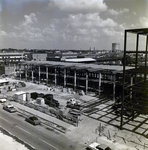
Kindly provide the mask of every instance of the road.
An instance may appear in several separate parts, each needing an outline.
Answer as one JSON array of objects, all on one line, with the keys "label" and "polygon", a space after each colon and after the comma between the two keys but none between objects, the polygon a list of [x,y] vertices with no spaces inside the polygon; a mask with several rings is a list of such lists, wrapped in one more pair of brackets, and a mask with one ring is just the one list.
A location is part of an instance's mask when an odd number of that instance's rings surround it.
[{"label": "road", "polygon": [[20,115],[18,114],[20,113],[12,113],[12,114],[2,109],[2,104],[0,104],[0,126],[10,132],[17,137],[28,143],[36,149],[39,150],[74,150],[78,149],[78,147],[76,148],[73,141],[70,141],[64,134],[49,130],[43,126],[34,126],[24,121],[26,119]]}]

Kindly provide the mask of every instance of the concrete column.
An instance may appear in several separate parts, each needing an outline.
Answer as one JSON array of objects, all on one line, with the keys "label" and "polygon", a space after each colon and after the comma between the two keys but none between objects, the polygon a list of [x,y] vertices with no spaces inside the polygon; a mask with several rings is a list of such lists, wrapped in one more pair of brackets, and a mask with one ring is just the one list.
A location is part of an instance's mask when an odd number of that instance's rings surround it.
[{"label": "concrete column", "polygon": [[66,86],[66,69],[64,69],[64,89]]},{"label": "concrete column", "polygon": [[55,85],[57,85],[57,79],[56,68],[55,69]]},{"label": "concrete column", "polygon": [[100,96],[101,88],[101,71],[99,74],[99,94]]},{"label": "concrete column", "polygon": [[25,79],[27,82],[27,72],[28,66],[27,65],[23,66],[25,67]]},{"label": "concrete column", "polygon": [[86,81],[85,92],[87,95],[88,87],[88,72],[86,70]]},{"label": "concrete column", "polygon": [[32,64],[31,68],[32,66],[31,70],[32,68],[32,83],[34,78],[33,66]]},{"label": "concrete column", "polygon": [[116,82],[116,75],[114,73],[113,80],[113,99],[115,102],[115,96],[116,92],[115,94]]},{"label": "concrete column", "polygon": [[32,71],[32,83],[33,81],[34,76],[33,73],[33,69]]},{"label": "concrete column", "polygon": [[21,64],[19,64],[19,71],[20,81],[21,79]]},{"label": "concrete column", "polygon": [[[133,104],[132,97],[133,99],[132,94],[133,94],[132,90],[133,80],[133,76],[131,76],[131,81],[130,82],[131,86],[130,91],[130,99],[132,102]],[[133,109],[132,112],[132,121],[134,121],[134,115],[135,117],[134,111]],[[133,96],[136,97],[136,95]]]},{"label": "concrete column", "polygon": [[40,73],[41,75],[40,69],[40,65],[39,68],[39,84],[40,82]]},{"label": "concrete column", "polygon": [[15,72],[16,69],[16,64],[14,62],[14,74],[16,71]]},{"label": "concrete column", "polygon": [[74,90],[76,90],[76,69],[74,69]]},{"label": "concrete column", "polygon": [[48,66],[46,66],[46,82],[48,85]]},{"label": "concrete column", "polygon": [[[130,89],[130,99],[132,99],[132,87]],[[130,85],[132,86],[133,84],[133,76],[131,76],[131,80]]]}]

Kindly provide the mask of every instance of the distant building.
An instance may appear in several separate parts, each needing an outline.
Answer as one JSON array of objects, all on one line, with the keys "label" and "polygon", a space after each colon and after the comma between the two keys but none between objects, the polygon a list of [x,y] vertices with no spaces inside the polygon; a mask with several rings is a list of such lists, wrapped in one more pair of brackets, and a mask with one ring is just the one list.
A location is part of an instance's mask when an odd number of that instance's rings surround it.
[{"label": "distant building", "polygon": [[58,51],[54,50],[56,51],[51,51],[47,53],[47,61],[61,61],[62,60],[63,61],[67,59],[77,58],[78,54],[77,52],[67,51]]},{"label": "distant building", "polygon": [[16,63],[17,64],[21,62],[24,62],[26,60],[27,56],[25,55],[23,54],[25,53],[0,53],[0,60],[2,71],[1,69],[0,74],[4,74],[8,75],[14,72],[15,70]]},{"label": "distant building", "polygon": [[32,59],[35,61],[46,61],[47,59],[47,53],[33,53],[32,55]]},{"label": "distant building", "polygon": [[112,52],[114,52],[120,50],[120,44],[118,43],[112,43]]},{"label": "distant building", "polygon": [[4,62],[6,64],[11,64],[16,62],[20,62],[24,61],[26,57],[25,57],[24,53],[0,53],[0,62]]}]

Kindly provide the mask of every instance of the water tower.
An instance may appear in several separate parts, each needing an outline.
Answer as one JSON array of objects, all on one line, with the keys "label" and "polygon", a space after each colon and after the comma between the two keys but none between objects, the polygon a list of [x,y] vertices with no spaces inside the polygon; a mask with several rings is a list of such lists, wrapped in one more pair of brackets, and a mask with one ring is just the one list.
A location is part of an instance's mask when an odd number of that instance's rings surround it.
[{"label": "water tower", "polygon": [[118,43],[112,43],[112,52],[115,52],[116,50],[120,50],[120,44]]}]

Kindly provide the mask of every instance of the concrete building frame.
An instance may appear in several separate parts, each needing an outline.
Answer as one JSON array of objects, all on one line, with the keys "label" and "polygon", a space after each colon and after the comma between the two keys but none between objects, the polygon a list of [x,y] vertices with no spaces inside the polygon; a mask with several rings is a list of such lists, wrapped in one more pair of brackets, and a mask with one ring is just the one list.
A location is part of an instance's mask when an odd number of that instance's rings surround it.
[{"label": "concrete building frame", "polygon": [[[113,100],[115,100],[117,92],[115,91],[117,90],[116,86],[121,86],[122,81],[121,83],[120,79],[122,78],[122,66],[117,66],[99,65],[95,64],[75,63],[60,62],[48,61],[41,61],[43,62],[37,61],[39,62],[33,61],[28,61],[21,63],[16,66],[17,67],[16,71],[18,71],[18,75],[19,79],[24,79],[27,81],[42,83],[49,85],[60,85],[64,87],[69,87],[74,89],[75,91],[80,90],[84,90],[84,91],[86,95],[88,91],[92,91],[97,93],[99,95],[103,88],[108,87],[105,89],[109,88]],[[104,90],[104,94],[106,92],[107,94],[109,93]]]}]

